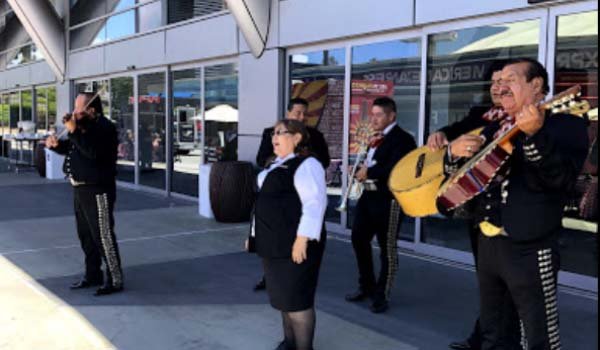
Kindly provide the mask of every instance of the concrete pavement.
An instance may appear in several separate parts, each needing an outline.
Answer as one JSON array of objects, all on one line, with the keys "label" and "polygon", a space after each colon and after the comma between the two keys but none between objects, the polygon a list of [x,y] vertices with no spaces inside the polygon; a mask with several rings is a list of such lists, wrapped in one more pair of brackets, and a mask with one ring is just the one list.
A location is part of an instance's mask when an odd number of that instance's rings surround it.
[{"label": "concrete pavement", "polygon": [[[124,293],[100,298],[92,297],[92,291],[70,291],[67,286],[81,275],[83,257],[75,234],[70,189],[67,184],[50,182],[38,178],[33,174],[0,174],[0,255],[4,262],[0,267],[0,274],[19,271],[21,278],[3,280],[0,291],[0,349],[37,349],[41,347],[27,347],[24,339],[33,336],[32,327],[41,338],[63,334],[64,343],[49,342],[43,349],[69,349],[75,334],[86,335],[85,349],[231,349],[268,350],[274,348],[281,336],[279,315],[269,306],[266,293],[252,293],[251,286],[261,276],[260,263],[256,257],[242,252],[242,243],[248,232],[248,225],[226,225],[198,218],[195,203],[121,189],[118,195],[116,231],[121,245],[126,289]],[[400,258],[400,267],[390,311],[383,315],[371,315],[366,304],[348,304],[343,299],[344,294],[355,288],[356,270],[351,247],[343,236],[330,237],[323,267],[317,299],[318,325],[315,349],[320,350],[446,349],[449,342],[467,335],[477,315],[477,293],[475,275],[470,269],[448,265],[404,252]],[[597,349],[597,296],[578,296],[564,290],[559,296],[564,349]],[[53,321],[64,326],[59,329],[46,328],[46,333],[40,332],[31,316],[44,317],[52,313],[19,306],[11,300],[33,286],[46,292],[37,295],[41,304],[65,310],[67,319]]]}]

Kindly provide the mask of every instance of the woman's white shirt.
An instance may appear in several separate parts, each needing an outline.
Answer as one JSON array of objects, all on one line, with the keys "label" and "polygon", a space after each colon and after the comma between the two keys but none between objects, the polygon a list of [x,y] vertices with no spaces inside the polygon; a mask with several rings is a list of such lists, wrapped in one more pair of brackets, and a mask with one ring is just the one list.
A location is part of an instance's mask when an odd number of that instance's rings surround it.
[{"label": "woman's white shirt", "polygon": [[[322,165],[317,159],[310,157],[303,162],[297,170],[294,179],[294,185],[302,204],[302,214],[297,234],[299,236],[306,237],[312,240],[320,240],[323,227],[325,214],[327,209],[327,188],[325,178],[325,172]],[[278,158],[265,170],[258,175],[258,185],[261,189],[270,172],[280,167],[289,160],[296,158],[296,154],[292,154],[287,157],[282,159]],[[253,224],[252,236],[256,235]]]}]

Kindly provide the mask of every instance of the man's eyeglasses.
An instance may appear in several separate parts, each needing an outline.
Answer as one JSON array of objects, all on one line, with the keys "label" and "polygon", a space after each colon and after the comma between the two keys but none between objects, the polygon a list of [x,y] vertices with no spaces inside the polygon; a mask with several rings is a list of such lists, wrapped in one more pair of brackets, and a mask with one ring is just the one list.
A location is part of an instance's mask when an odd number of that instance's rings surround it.
[{"label": "man's eyeglasses", "polygon": [[278,131],[274,131],[271,133],[271,137],[278,136],[280,136],[288,134],[292,134],[293,133],[287,130],[276,130]]}]

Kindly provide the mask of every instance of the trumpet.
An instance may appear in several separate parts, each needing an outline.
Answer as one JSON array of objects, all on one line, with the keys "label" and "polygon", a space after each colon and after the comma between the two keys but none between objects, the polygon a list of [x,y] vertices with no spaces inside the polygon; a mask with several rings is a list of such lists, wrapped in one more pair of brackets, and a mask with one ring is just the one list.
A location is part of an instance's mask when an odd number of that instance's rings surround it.
[{"label": "trumpet", "polygon": [[364,184],[357,180],[355,176],[359,169],[361,164],[366,159],[368,152],[368,144],[366,143],[361,144],[361,145],[351,172],[349,176],[350,183],[343,196],[342,197],[340,204],[336,209],[339,212],[346,212],[348,208],[348,200],[358,200],[362,195],[364,191]]}]

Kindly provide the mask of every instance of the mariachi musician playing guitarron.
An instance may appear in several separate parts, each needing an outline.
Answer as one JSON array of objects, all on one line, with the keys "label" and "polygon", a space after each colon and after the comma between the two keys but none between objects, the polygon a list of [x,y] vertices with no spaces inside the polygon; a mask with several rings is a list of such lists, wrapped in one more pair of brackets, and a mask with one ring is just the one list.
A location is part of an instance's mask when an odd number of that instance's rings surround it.
[{"label": "mariachi musician playing guitarron", "polygon": [[[428,138],[427,144],[432,152],[440,149],[463,135],[503,119],[507,116],[502,107],[501,98],[501,76],[502,70],[507,62],[506,60],[498,60],[493,62],[486,75],[486,79],[490,81],[490,97],[492,102],[492,106],[476,106],[471,108],[467,116],[463,119],[455,123],[449,125],[431,134]],[[515,346],[519,344],[521,339],[520,329],[516,315],[516,311],[508,294],[504,309],[506,312],[504,325],[506,326],[504,343],[508,346]],[[451,343],[449,347],[456,350],[479,350],[481,347],[481,331],[479,317],[470,335],[467,339]],[[481,233],[477,222],[473,220],[469,220],[468,224],[469,228],[469,236],[473,255],[476,266],[478,259],[478,240]],[[475,145],[479,142],[477,137],[469,137],[463,138],[463,142],[473,142],[470,140],[475,139]]]},{"label": "mariachi musician playing guitarron", "polygon": [[[566,114],[544,114],[538,107],[549,91],[547,70],[538,62],[530,59],[517,59],[508,62],[502,71],[501,82],[502,105],[510,117],[494,123],[485,129],[483,134],[488,142],[516,124],[521,133],[516,138],[512,155],[509,159],[509,174],[497,179],[482,193],[473,199],[475,209],[474,215],[485,233],[485,228],[494,228],[496,237],[480,236],[479,245],[478,275],[481,297],[481,324],[483,340],[481,349],[504,349],[502,342],[502,310],[505,294],[509,292],[516,307],[523,327],[524,349],[548,350],[561,348],[560,342],[557,301],[557,281],[559,266],[558,236],[560,232],[562,215],[567,193],[574,185],[588,152],[586,124],[583,119]],[[445,160],[445,171],[448,175],[457,172],[461,164],[478,153],[485,141],[478,137],[464,136],[450,144],[448,154]]]}]

